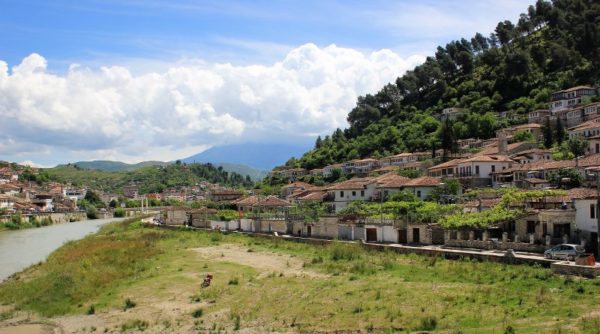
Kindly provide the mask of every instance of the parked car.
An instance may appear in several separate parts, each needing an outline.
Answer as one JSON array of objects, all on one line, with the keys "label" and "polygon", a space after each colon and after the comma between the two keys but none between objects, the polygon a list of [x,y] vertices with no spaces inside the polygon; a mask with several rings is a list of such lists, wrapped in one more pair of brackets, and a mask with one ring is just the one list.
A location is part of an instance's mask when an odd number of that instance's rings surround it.
[{"label": "parked car", "polygon": [[549,249],[544,252],[544,257],[548,259],[563,259],[573,261],[575,257],[586,252],[583,247],[579,245],[573,244],[560,244]]}]

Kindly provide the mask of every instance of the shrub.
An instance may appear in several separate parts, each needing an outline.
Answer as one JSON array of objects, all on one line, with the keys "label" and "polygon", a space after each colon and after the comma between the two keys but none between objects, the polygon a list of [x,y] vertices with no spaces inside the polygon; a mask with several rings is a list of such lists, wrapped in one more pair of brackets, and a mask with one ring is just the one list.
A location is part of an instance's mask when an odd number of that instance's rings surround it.
[{"label": "shrub", "polygon": [[148,322],[142,320],[136,319],[137,320],[132,320],[125,323],[121,325],[121,329],[122,331],[126,331],[132,329],[136,329],[142,331],[143,331],[149,327],[149,326]]},{"label": "shrub", "polygon": [[421,318],[420,323],[418,330],[428,331],[432,331],[436,329],[437,325],[437,318],[434,316],[427,316],[429,317]]},{"label": "shrub", "polygon": [[129,298],[127,298],[124,303],[124,310],[130,309],[135,307],[137,305],[134,301]]},{"label": "shrub", "polygon": [[357,259],[359,255],[355,247],[351,247],[350,245],[346,245],[338,243],[334,243],[330,248],[331,258],[334,261],[346,260],[349,261]]},{"label": "shrub", "polygon": [[197,309],[192,312],[192,317],[194,318],[198,318],[202,317],[203,313],[203,310],[200,308]]},{"label": "shrub", "polygon": [[91,315],[95,314],[95,307],[92,303],[92,305],[90,305],[86,313],[89,315]]},{"label": "shrub", "polygon": [[238,278],[236,277],[231,279],[230,279],[228,283],[228,285],[238,285],[239,283]]},{"label": "shrub", "polygon": [[98,219],[97,212],[96,208],[92,206],[88,206],[86,210],[86,215],[88,219]]},{"label": "shrub", "polygon": [[241,319],[239,315],[235,315],[234,318],[234,330],[236,330],[236,331],[240,329],[240,327]]},{"label": "shrub", "polygon": [[122,208],[116,208],[114,211],[113,216],[118,218],[123,217],[125,217],[125,210]]}]

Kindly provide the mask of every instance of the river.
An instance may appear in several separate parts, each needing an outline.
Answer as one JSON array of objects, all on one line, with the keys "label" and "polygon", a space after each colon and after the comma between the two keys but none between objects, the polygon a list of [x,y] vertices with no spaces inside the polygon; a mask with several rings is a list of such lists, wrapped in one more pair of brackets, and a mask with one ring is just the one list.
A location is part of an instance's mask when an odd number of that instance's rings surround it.
[{"label": "river", "polygon": [[45,227],[11,231],[0,231],[0,282],[16,272],[19,272],[32,265],[46,259],[48,255],[68,241],[80,239],[89,234],[97,232],[102,225],[118,220],[123,218],[113,218],[109,219],[88,220],[70,223],[57,224]]}]

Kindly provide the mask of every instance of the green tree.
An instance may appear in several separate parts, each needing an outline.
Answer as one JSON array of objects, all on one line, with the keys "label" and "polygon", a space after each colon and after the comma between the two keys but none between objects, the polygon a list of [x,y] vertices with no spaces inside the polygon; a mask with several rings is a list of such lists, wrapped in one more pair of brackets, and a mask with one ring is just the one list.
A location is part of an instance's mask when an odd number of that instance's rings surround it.
[{"label": "green tree", "polygon": [[549,118],[546,118],[546,123],[543,129],[544,141],[544,146],[547,148],[551,148],[553,144],[554,140],[553,139],[553,133]]},{"label": "green tree", "polygon": [[526,130],[518,130],[513,136],[513,140],[518,142],[525,141],[531,142],[535,140],[535,139],[532,133]]}]

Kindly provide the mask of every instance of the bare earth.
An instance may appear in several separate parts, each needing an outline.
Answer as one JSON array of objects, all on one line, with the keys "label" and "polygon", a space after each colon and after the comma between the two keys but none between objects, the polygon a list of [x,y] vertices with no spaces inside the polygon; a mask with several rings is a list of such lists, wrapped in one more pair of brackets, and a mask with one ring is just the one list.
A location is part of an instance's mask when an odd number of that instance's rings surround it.
[{"label": "bare earth", "polygon": [[[122,333],[121,326],[128,321],[139,320],[145,321],[150,325],[142,333],[198,333],[191,320],[190,313],[200,307],[205,307],[206,303],[191,303],[189,297],[197,291],[199,285],[179,284],[174,282],[158,293],[155,286],[142,287],[136,294],[137,307],[125,311],[117,308],[99,311],[92,315],[73,315],[44,319],[21,312],[16,312],[14,317],[0,322],[0,334],[32,334],[103,333]],[[220,246],[192,249],[203,261],[222,261],[251,267],[259,272],[257,279],[264,278],[271,274],[282,274],[286,276],[318,278],[327,276],[304,268],[301,260],[287,255],[268,252],[249,251],[247,247],[235,245],[222,245]],[[196,282],[201,282],[204,273],[198,272],[190,272]],[[220,314],[205,314],[203,319],[218,318]],[[133,333],[139,332],[134,329],[126,332]]]},{"label": "bare earth", "polygon": [[249,248],[236,245],[221,245],[223,246],[208,247],[192,249],[206,259],[211,260],[230,262],[248,266],[263,272],[259,277],[263,277],[271,273],[282,273],[286,276],[309,277],[326,277],[328,276],[303,268],[303,261],[288,255],[265,252],[249,252]]}]

